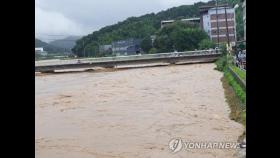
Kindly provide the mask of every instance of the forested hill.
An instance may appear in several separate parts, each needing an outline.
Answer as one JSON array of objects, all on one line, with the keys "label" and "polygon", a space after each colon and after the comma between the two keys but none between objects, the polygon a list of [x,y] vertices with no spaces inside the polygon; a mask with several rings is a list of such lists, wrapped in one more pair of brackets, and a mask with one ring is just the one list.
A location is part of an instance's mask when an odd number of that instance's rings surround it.
[{"label": "forested hill", "polygon": [[59,53],[64,52],[64,49],[63,48],[59,48],[55,46],[51,45],[36,38],[35,39],[35,47],[43,47],[45,51],[47,51],[49,53]]},{"label": "forested hill", "polygon": [[[111,42],[117,40],[121,40],[129,38],[139,38],[144,39],[144,38],[154,34],[158,31],[160,27],[160,23],[162,20],[177,19],[199,17],[199,6],[206,5],[215,4],[215,1],[210,1],[206,3],[202,2],[195,3],[194,5],[184,5],[177,7],[175,7],[159,12],[156,14],[153,13],[144,15],[139,17],[130,17],[123,21],[113,25],[107,26],[102,28],[98,31],[94,31],[94,32],[82,38],[76,42],[76,44],[72,50],[75,53],[79,56],[83,56],[82,55],[83,50],[94,56],[102,56],[102,54],[98,54],[99,45],[107,44],[111,44]],[[241,1],[239,0],[223,0],[231,4],[236,3],[233,1]]]},{"label": "forested hill", "polygon": [[164,20],[184,18],[199,17],[199,6],[206,3],[197,3],[193,5],[185,5],[177,7],[172,8],[165,11],[162,11],[156,14],[153,13],[144,15],[139,17],[130,17],[123,21],[113,25],[104,27],[98,31],[93,32],[93,33],[86,36],[77,41],[75,47],[72,49],[74,53],[78,54],[83,51],[84,46],[85,47],[85,51],[94,52],[98,51],[98,45],[106,44],[110,44],[112,41],[125,39],[128,38],[144,38],[153,34],[160,28],[160,21]]},{"label": "forested hill", "polygon": [[44,47],[48,45],[48,43],[42,41],[36,38],[35,39],[35,47]]}]

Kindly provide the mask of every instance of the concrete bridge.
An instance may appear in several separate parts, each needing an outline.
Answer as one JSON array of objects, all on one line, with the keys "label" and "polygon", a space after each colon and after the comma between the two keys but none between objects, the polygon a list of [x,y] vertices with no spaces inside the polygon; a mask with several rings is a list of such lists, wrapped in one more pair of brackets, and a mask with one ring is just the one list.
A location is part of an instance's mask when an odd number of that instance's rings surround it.
[{"label": "concrete bridge", "polygon": [[208,62],[213,62],[222,54],[218,51],[204,50],[197,51],[178,52],[166,53],[151,54],[137,55],[127,56],[109,57],[95,58],[73,59],[69,60],[35,61],[35,72],[53,72],[56,70],[70,69],[83,68],[88,68],[99,67],[112,68],[117,66],[126,65],[146,64],[163,63],[175,64],[184,63]]}]

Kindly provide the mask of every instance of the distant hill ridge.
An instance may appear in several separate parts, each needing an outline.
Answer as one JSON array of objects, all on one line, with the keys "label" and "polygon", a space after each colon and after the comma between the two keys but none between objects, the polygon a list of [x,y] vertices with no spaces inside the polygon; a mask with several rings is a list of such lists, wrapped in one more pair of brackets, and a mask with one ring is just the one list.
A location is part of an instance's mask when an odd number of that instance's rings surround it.
[{"label": "distant hill ridge", "polygon": [[62,48],[66,49],[70,51],[74,46],[77,40],[81,38],[81,36],[68,36],[70,37],[66,37],[66,38],[53,41],[49,42],[49,44],[59,48]]},{"label": "distant hill ridge", "polygon": [[43,41],[37,38],[35,38],[35,47],[43,47],[45,51],[49,52],[50,53],[57,53],[70,52],[71,50],[74,46],[76,41],[80,38],[82,38],[79,36],[70,36],[63,39],[61,39],[49,42],[49,43]]}]

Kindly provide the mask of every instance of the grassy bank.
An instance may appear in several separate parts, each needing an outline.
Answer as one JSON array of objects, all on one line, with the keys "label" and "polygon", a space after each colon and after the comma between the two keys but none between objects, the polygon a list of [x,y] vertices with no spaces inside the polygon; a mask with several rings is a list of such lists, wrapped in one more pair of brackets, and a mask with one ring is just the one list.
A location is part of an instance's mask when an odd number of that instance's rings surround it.
[{"label": "grassy bank", "polygon": [[232,75],[228,70],[229,65],[230,66],[235,70],[233,71],[243,79],[247,78],[246,77],[246,74],[237,68],[228,64],[228,59],[227,55],[222,55],[216,62],[217,68],[216,66],[216,70],[221,71],[225,74],[221,80],[222,81],[225,92],[226,101],[227,101],[231,110],[230,117],[231,119],[243,124],[245,127],[246,125],[246,93],[241,87]]},{"label": "grassy bank", "polygon": [[236,80],[233,76],[228,70],[229,69],[225,69],[224,71],[224,75],[225,79],[229,82],[228,83],[233,89],[235,93],[243,105],[244,104],[246,103],[246,93],[242,88],[241,86]]},{"label": "grassy bank", "polygon": [[226,101],[227,101],[229,105],[231,110],[230,117],[231,119],[243,124],[245,127],[246,125],[246,107],[245,105],[238,96],[237,96],[235,91],[233,87],[230,85],[228,80],[226,76],[224,76],[221,80],[223,84],[223,86],[225,93]]},{"label": "grassy bank", "polygon": [[[246,73],[243,71],[238,69],[238,68],[231,64],[231,58],[226,55],[226,53],[223,54],[216,62],[217,67],[215,69],[224,73],[224,75],[221,80],[222,82],[225,94],[226,100],[231,110],[230,115],[230,119],[234,120],[242,124],[246,127],[246,91],[243,90],[239,84],[235,79],[231,73],[229,72],[228,67],[230,66],[232,69],[241,79],[246,81]],[[237,142],[241,142],[246,136],[246,131],[241,135],[239,137]]]},{"label": "grassy bank", "polygon": [[[231,119],[242,124],[246,127],[246,106],[244,106],[244,102],[243,104],[237,95],[236,95],[233,87],[231,86],[230,85],[226,77],[224,75],[221,80],[222,82],[225,93],[226,100],[229,105],[229,106],[231,110],[230,115],[230,119]],[[241,142],[246,136],[246,131],[242,133],[243,134],[239,136],[238,141],[239,142]]]},{"label": "grassy bank", "polygon": [[246,72],[241,70],[237,67],[233,65],[230,65],[230,67],[242,80],[246,80]]}]

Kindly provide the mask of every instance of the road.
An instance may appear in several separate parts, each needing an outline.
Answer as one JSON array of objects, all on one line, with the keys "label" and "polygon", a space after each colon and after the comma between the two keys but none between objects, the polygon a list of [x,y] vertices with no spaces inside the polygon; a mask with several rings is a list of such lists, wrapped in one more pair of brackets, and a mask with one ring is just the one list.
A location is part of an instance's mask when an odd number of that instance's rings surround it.
[{"label": "road", "polygon": [[168,146],[169,140],[177,136],[190,141],[219,141],[223,142],[236,141],[238,137],[244,130],[243,126],[229,119],[229,108],[225,100],[224,91],[220,80],[222,73],[214,70],[215,64],[195,64],[187,65],[133,69],[110,72],[94,72],[63,74],[36,76],[36,112],[35,116],[36,122],[35,142],[36,146],[36,158],[60,158],[64,157],[71,158],[81,157],[86,158],[106,158],[115,157],[132,158],[162,157],[223,158],[229,158],[234,157],[235,150],[209,149],[194,149],[190,151],[182,151],[172,154]]}]

